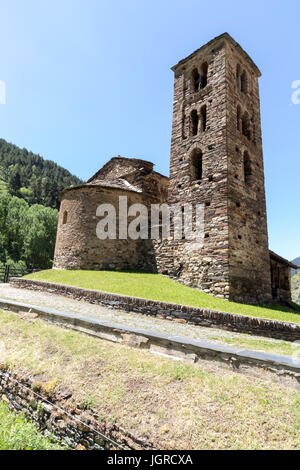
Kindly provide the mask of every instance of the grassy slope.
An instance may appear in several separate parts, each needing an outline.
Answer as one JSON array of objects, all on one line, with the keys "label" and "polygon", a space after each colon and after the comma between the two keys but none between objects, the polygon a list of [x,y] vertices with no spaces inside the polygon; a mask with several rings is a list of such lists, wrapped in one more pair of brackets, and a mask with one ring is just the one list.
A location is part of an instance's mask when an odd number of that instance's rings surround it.
[{"label": "grassy slope", "polygon": [[245,315],[262,318],[300,323],[300,315],[282,306],[260,307],[230,302],[220,299],[199,291],[195,289],[184,286],[162,275],[131,272],[87,271],[73,271],[47,270],[27,276],[26,278],[63,284],[139,297],[205,308],[219,310],[226,312]]},{"label": "grassy slope", "polygon": [[244,335],[237,338],[235,337],[227,338],[229,337],[220,337],[213,334],[209,336],[206,339],[218,342],[220,344],[226,344],[230,346],[238,349],[242,348],[270,353],[278,354],[282,355],[286,355],[300,358],[300,344],[296,343],[289,342],[283,341],[272,341],[261,338],[252,338],[248,335],[249,336]]},{"label": "grassy slope", "polygon": [[300,449],[299,417],[300,395],[296,390],[224,369],[217,369],[211,362],[208,368],[175,361],[154,355],[147,351],[139,350],[97,339],[80,333],[44,323],[39,320],[27,321],[12,313],[0,311],[0,340],[5,343],[7,363],[28,371],[32,376],[44,381],[57,380],[57,388],[72,389],[74,404],[78,402],[97,410],[103,420],[115,422],[135,435],[148,439],[161,449]]},{"label": "grassy slope", "polygon": [[36,428],[34,424],[29,421],[22,415],[16,415],[10,411],[5,403],[0,401],[0,450],[50,450],[61,449],[61,446],[52,442],[47,438],[44,437]]}]

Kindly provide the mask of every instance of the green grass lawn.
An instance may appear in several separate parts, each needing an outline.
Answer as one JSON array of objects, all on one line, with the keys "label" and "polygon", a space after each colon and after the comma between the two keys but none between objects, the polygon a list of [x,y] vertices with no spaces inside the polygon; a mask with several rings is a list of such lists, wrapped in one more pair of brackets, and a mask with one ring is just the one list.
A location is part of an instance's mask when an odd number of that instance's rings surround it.
[{"label": "green grass lawn", "polygon": [[46,270],[26,276],[26,278],[39,280],[97,290],[150,299],[223,311],[225,312],[281,321],[300,323],[300,313],[296,313],[292,310],[282,306],[277,305],[267,306],[255,306],[226,301],[212,296],[189,287],[184,286],[160,274],[153,274],[133,272],[89,271]]},{"label": "green grass lawn", "polygon": [[41,434],[37,429],[34,424],[29,421],[22,415],[17,415],[10,411],[6,403],[0,401],[0,450],[50,450],[63,449],[60,445],[53,442]]}]

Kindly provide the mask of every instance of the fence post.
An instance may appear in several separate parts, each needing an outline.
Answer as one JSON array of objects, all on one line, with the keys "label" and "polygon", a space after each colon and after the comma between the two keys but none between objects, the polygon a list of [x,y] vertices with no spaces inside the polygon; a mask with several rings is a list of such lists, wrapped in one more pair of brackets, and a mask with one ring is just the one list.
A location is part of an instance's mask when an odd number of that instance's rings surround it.
[{"label": "fence post", "polygon": [[11,265],[6,265],[5,267],[4,282],[4,283],[8,283],[9,278],[10,266]]},{"label": "fence post", "polygon": [[5,265],[5,269],[3,282],[6,283],[7,281],[7,266],[9,265]]}]

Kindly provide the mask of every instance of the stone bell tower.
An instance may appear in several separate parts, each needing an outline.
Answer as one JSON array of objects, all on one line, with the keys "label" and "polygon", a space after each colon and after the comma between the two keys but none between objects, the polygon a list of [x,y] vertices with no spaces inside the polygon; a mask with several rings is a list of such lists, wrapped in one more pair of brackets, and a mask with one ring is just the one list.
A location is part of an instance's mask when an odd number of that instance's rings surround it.
[{"label": "stone bell tower", "polygon": [[173,241],[173,251],[174,267],[183,282],[220,297],[245,302],[260,302],[271,300],[270,262],[267,227],[258,79],[261,73],[248,55],[226,32],[199,49],[172,68],[175,74],[173,118],[170,171],[169,203],[204,203],[205,216],[203,249],[193,249],[188,240]]}]

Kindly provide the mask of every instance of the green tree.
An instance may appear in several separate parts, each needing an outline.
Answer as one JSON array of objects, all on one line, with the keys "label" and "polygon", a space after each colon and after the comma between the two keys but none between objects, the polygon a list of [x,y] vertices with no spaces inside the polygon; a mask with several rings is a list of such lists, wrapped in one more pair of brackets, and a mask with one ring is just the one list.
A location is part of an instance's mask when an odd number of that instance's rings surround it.
[{"label": "green tree", "polygon": [[24,219],[24,238],[22,259],[26,262],[27,266],[47,268],[51,267],[54,253],[56,232],[58,219],[58,211],[54,209],[35,204],[29,208]]},{"label": "green tree", "polygon": [[28,229],[24,225],[24,221],[26,217],[29,207],[26,201],[20,198],[13,196],[10,200],[8,206],[8,210],[6,222],[6,234],[7,252],[9,256],[12,260],[17,261],[21,258],[23,246],[23,242],[24,232]]},{"label": "green tree", "polygon": [[34,195],[32,190],[28,188],[24,187],[21,187],[19,191],[19,193],[20,197],[24,199],[28,204],[32,204],[34,200]]},{"label": "green tree", "polygon": [[21,187],[21,183],[20,170],[18,165],[14,165],[16,166],[11,167],[9,171],[8,183],[8,187],[11,194],[16,195],[18,195],[18,192]]}]

